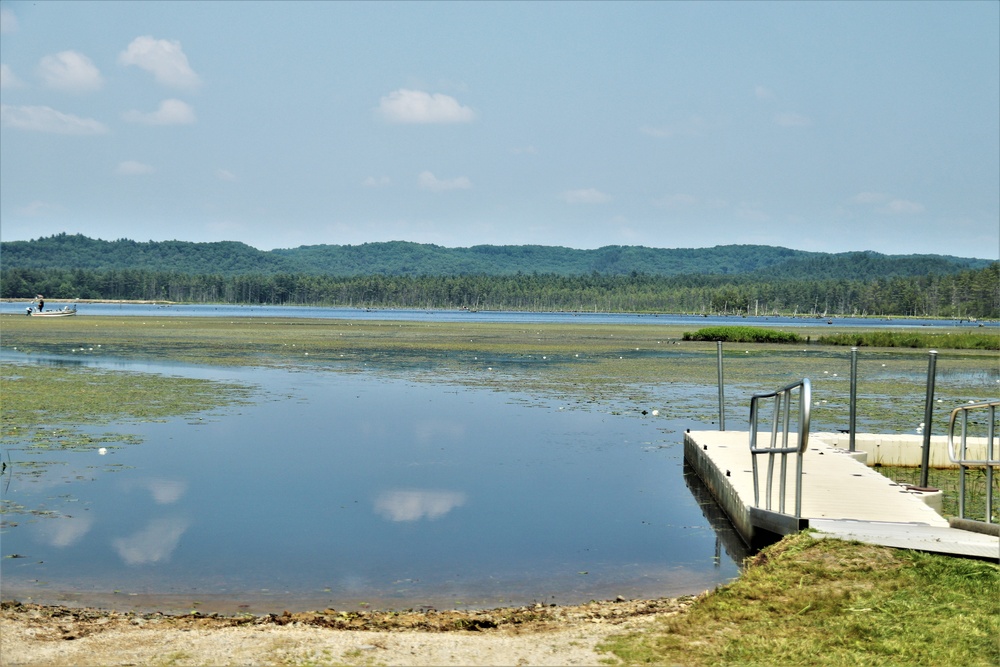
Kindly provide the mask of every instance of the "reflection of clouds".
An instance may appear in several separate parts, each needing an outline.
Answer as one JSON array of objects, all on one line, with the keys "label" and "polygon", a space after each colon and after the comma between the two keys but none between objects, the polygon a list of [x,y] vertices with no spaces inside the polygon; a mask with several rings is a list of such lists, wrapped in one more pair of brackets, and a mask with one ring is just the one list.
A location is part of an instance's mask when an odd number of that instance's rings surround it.
[{"label": "reflection of clouds", "polygon": [[182,495],[186,492],[187,486],[187,482],[176,480],[170,480],[154,479],[148,481],[148,488],[154,500],[158,504],[170,504],[179,500]]},{"label": "reflection of clouds", "polygon": [[466,502],[466,495],[460,492],[417,490],[404,490],[383,492],[375,501],[375,511],[385,518],[396,522],[438,518],[448,513],[453,509],[462,505]]},{"label": "reflection of clouds", "polygon": [[113,545],[127,565],[134,565],[158,562],[169,558],[189,524],[188,520],[176,518],[152,519],[146,528],[129,537],[114,539]]},{"label": "reflection of clouds", "polygon": [[93,519],[88,516],[78,517],[61,516],[44,521],[39,527],[42,541],[54,547],[66,547],[75,544],[89,531],[93,523]]},{"label": "reflection of clouds", "polygon": [[414,432],[418,442],[423,443],[444,439],[459,440],[465,436],[466,429],[464,424],[459,422],[439,420],[426,420],[418,422],[414,426]]},{"label": "reflection of clouds", "polygon": [[188,484],[186,481],[178,480],[172,480],[157,478],[150,479],[141,479],[131,480],[124,485],[125,489],[130,490],[136,488],[140,488],[149,492],[154,500],[157,504],[171,504],[177,502],[187,490]]}]

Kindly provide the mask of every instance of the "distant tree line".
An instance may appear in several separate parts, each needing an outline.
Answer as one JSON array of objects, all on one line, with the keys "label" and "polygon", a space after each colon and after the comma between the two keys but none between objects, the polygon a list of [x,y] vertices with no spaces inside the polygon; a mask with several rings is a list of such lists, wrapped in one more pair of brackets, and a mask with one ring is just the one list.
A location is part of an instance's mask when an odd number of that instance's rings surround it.
[{"label": "distant tree line", "polygon": [[346,306],[369,308],[458,308],[493,310],[775,314],[882,316],[921,316],[959,318],[1000,318],[1000,261],[984,268],[943,275],[899,276],[857,280],[784,278],[763,279],[758,275],[731,276],[709,275],[661,276],[633,272],[627,275],[558,275],[554,274],[402,276],[385,275],[345,276],[286,273],[196,274],[129,269],[110,270],[5,268],[0,273],[0,298],[30,298],[40,292],[50,300],[87,299],[148,300],[201,303]]},{"label": "distant tree line", "polygon": [[136,269],[158,272],[231,276],[247,274],[307,274],[344,276],[457,276],[539,274],[586,276],[590,274],[629,276],[634,272],[652,276],[708,275],[731,276],[754,274],[758,281],[793,278],[826,279],[867,279],[954,273],[988,266],[989,260],[931,255],[885,255],[873,252],[823,253],[760,245],[728,245],[709,248],[651,248],[640,246],[609,246],[588,250],[536,245],[481,246],[454,248],[400,241],[346,245],[319,245],[263,251],[235,241],[200,243],[182,241],[138,242],[126,239],[107,241],[63,233],[30,241],[0,242],[3,268],[113,270]]}]

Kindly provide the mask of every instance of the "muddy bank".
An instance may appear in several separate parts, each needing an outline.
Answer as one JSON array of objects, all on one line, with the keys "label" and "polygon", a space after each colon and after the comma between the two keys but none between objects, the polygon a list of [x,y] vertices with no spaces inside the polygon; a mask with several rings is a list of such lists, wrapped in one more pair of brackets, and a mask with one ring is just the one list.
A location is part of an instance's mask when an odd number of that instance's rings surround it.
[{"label": "muddy bank", "polygon": [[573,606],[534,605],[478,611],[343,612],[332,609],[312,612],[228,615],[142,613],[3,602],[0,610],[0,665],[9,665],[255,664],[529,665],[591,665],[607,658],[598,647],[608,636],[647,625],[656,619],[681,613],[694,602],[693,596],[671,599],[597,601]]}]

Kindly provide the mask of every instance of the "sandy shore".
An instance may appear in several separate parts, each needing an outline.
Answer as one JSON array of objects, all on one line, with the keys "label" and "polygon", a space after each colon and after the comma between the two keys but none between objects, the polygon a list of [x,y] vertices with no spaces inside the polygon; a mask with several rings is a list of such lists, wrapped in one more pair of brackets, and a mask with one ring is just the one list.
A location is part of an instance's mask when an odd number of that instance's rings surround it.
[{"label": "sandy shore", "polygon": [[277,665],[300,664],[392,665],[596,665],[612,656],[596,649],[609,636],[645,627],[662,617],[682,613],[695,599],[690,598],[597,602],[573,606],[532,606],[481,611],[375,612],[340,612],[333,610],[248,616],[143,614],[4,602],[0,614],[0,666],[177,665]]}]

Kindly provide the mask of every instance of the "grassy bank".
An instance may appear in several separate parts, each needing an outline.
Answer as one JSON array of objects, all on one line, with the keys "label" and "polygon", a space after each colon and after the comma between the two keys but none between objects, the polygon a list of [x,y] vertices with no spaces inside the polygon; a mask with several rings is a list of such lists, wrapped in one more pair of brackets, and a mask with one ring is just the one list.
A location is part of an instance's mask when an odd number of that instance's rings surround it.
[{"label": "grassy bank", "polygon": [[603,646],[625,664],[689,665],[938,665],[989,666],[1000,664],[1000,568],[995,564],[833,540],[816,540],[805,533],[787,538],[758,555],[740,579],[701,598],[682,615],[663,619],[647,631],[616,637]]}]

